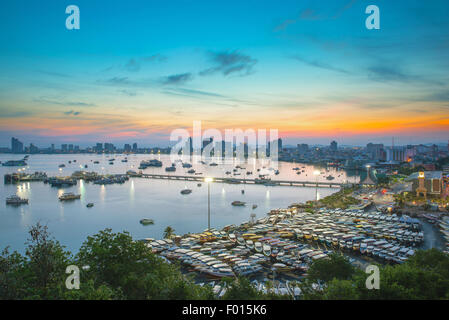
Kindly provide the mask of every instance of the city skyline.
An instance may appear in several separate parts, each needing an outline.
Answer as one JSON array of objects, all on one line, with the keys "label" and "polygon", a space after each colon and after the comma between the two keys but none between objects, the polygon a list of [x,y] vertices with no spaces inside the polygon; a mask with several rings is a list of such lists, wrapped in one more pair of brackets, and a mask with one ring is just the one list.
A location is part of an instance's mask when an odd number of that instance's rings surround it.
[{"label": "city skyline", "polygon": [[368,142],[390,144],[393,136],[399,144],[446,143],[449,136],[447,69],[449,57],[446,13],[449,5],[446,1],[435,1],[431,7],[420,1],[374,1],[381,11],[381,30],[368,30],[364,27],[366,2],[354,0],[331,1],[324,7],[318,2],[285,1],[282,6],[273,1],[261,3],[255,1],[239,2],[179,1],[168,4],[148,1],[133,1],[133,7],[126,3],[79,0],[81,29],[68,31],[65,27],[65,3],[17,1],[7,3],[1,13],[0,58],[0,146],[7,146],[12,136],[39,146],[68,143],[84,146],[100,141],[121,144],[136,142],[141,145],[167,146],[170,132],[178,128],[190,128],[193,121],[202,120],[205,128],[278,129],[286,145],[299,143],[326,144],[333,140],[345,145],[364,145]]}]

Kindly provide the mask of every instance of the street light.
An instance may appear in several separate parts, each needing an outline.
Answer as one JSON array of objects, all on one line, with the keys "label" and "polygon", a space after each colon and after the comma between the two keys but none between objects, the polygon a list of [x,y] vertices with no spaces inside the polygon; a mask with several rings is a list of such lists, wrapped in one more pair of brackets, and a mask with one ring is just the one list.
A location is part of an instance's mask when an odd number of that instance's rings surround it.
[{"label": "street light", "polygon": [[203,180],[207,183],[208,187],[208,229],[210,232],[210,183],[213,182],[213,178],[209,177],[208,177]]},{"label": "street light", "polygon": [[316,185],[316,195],[315,200],[318,201],[318,189],[317,191],[318,185],[318,176],[320,175],[320,171],[318,170],[314,170],[313,174],[315,175]]}]

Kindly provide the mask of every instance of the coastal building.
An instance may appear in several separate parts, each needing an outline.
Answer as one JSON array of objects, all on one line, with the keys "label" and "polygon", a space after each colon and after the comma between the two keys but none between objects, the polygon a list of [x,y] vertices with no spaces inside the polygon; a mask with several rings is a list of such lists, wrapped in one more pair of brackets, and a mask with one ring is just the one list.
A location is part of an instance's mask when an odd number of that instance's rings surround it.
[{"label": "coastal building", "polygon": [[338,145],[336,141],[332,141],[330,144],[329,150],[333,152],[336,152],[338,149]]},{"label": "coastal building", "polygon": [[378,161],[379,160],[384,160],[386,159],[386,155],[384,149],[384,145],[382,144],[378,144],[368,143],[366,147],[366,150],[368,155],[370,159]]},{"label": "coastal building", "polygon": [[425,198],[428,195],[442,195],[444,190],[443,173],[442,171],[423,171],[419,172],[416,172],[410,175],[406,180],[407,181],[412,182],[412,191],[417,193],[418,196],[422,194]]},{"label": "coastal building", "polygon": [[12,137],[11,142],[11,149],[12,153],[22,153],[23,151],[23,143],[16,138]]}]

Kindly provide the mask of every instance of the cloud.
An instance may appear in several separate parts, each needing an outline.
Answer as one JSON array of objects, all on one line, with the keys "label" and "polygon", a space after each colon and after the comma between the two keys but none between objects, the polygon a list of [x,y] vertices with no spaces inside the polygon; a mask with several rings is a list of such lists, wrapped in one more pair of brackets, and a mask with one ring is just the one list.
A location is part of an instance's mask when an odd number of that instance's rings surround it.
[{"label": "cloud", "polygon": [[345,5],[334,10],[329,10],[336,13],[334,15],[326,14],[321,14],[317,13],[317,10],[309,8],[302,10],[296,18],[292,19],[287,19],[274,28],[274,31],[277,32],[285,30],[289,26],[295,24],[299,21],[313,21],[333,19],[338,19],[343,13],[351,8],[358,0],[348,0]]},{"label": "cloud", "polygon": [[136,59],[132,58],[126,63],[125,68],[125,69],[131,72],[136,72],[140,70],[141,66],[139,62]]},{"label": "cloud", "polygon": [[344,69],[333,66],[324,62],[319,61],[315,60],[308,60],[301,57],[297,55],[296,55],[292,57],[292,58],[305,64],[308,65],[318,68],[329,70],[346,74],[350,74],[350,72]]},{"label": "cloud", "polygon": [[50,71],[38,70],[37,72],[42,74],[58,77],[66,78],[71,77],[67,74],[56,72]]},{"label": "cloud", "polygon": [[76,101],[60,101],[43,97],[42,97],[32,100],[39,103],[51,104],[69,106],[75,106],[84,107],[95,106],[95,104],[91,103],[82,102]]},{"label": "cloud", "polygon": [[163,77],[162,83],[165,85],[180,85],[192,80],[193,79],[193,75],[190,73],[184,73],[180,74],[177,74],[168,76],[164,78]]},{"label": "cloud", "polygon": [[224,51],[215,53],[211,52],[209,54],[214,65],[213,67],[204,70],[199,73],[202,76],[211,75],[217,73],[221,73],[225,76],[229,75],[234,74],[241,76],[245,76],[253,73],[253,68],[257,61],[257,60],[247,55],[242,54],[236,51],[230,52]]},{"label": "cloud", "polygon": [[130,96],[136,96],[137,94],[137,92],[124,89],[120,90],[117,91],[125,95]]},{"label": "cloud", "polygon": [[410,74],[403,71],[398,65],[378,64],[367,68],[368,76],[371,80],[375,81],[384,82],[391,82],[414,83],[421,83],[440,86],[446,83],[436,80],[427,78],[420,75],[414,74]]},{"label": "cloud", "polygon": [[162,62],[167,60],[167,57],[160,54],[156,54],[152,55],[140,58],[144,61],[153,62],[155,61],[160,62]]},{"label": "cloud", "polygon": [[227,97],[217,93],[209,92],[199,90],[180,88],[173,88],[168,91],[164,91],[164,93],[169,94],[179,95],[192,96],[201,96],[210,97],[223,98],[227,98]]},{"label": "cloud", "polygon": [[82,112],[78,111],[71,110],[69,111],[64,112],[65,115],[71,115],[76,116],[80,114]]}]

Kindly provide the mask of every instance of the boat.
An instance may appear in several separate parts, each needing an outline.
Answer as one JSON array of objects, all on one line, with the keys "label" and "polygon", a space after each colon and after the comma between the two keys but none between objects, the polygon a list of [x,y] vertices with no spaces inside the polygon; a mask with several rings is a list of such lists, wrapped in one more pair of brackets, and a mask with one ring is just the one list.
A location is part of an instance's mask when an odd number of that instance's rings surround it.
[{"label": "boat", "polygon": [[328,180],[334,180],[335,178],[331,175],[330,175],[325,178]]},{"label": "boat", "polygon": [[28,164],[23,160],[10,160],[3,163],[2,162],[2,166],[25,166]]},{"label": "boat", "polygon": [[17,195],[13,195],[7,198],[6,199],[6,204],[9,205],[13,205],[28,204],[28,199],[18,197]]},{"label": "boat", "polygon": [[191,189],[182,189],[180,193],[184,195],[190,194],[192,191]]},{"label": "boat", "polygon": [[77,195],[73,193],[63,193],[60,197],[59,195],[59,199],[60,201],[64,201],[71,200],[80,199],[81,195]]},{"label": "boat", "polygon": [[165,171],[168,172],[172,172],[176,171],[176,167],[172,165],[173,166],[167,167],[166,166]]},{"label": "boat", "polygon": [[89,203],[85,206],[88,208],[90,208],[94,206],[94,203]]},{"label": "boat", "polygon": [[198,183],[197,186],[200,187],[203,185],[200,183]]},{"label": "boat", "polygon": [[246,203],[241,201],[233,201],[231,204],[234,206],[245,206]]},{"label": "boat", "polygon": [[140,222],[142,225],[152,225],[154,224],[154,220],[153,219],[149,219],[145,218],[143,219],[141,219]]},{"label": "boat", "polygon": [[210,166],[218,166],[218,164],[214,162],[213,162],[208,165]]},{"label": "boat", "polygon": [[95,161],[92,163],[96,164],[99,164],[99,161]]},{"label": "boat", "polygon": [[191,169],[187,171],[187,173],[192,174],[196,173],[195,172],[195,170],[193,169]]},{"label": "boat", "polygon": [[147,161],[145,160],[141,161],[139,168],[140,169],[146,169],[148,167],[162,167],[162,162],[156,159],[154,159]]},{"label": "boat", "polygon": [[252,209],[256,209],[257,208],[257,204],[253,204],[252,207]]},{"label": "boat", "polygon": [[61,168],[65,167],[65,164],[61,164],[57,167]]},{"label": "boat", "polygon": [[189,163],[183,163],[182,166],[184,168],[190,168],[193,166]]}]

